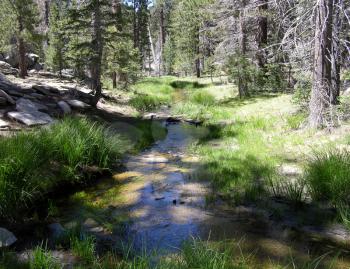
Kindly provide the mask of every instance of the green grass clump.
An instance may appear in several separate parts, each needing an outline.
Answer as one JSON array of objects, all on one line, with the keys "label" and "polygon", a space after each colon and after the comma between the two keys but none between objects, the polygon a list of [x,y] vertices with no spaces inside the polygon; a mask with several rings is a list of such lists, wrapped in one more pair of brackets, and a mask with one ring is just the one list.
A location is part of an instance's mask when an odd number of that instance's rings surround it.
[{"label": "green grass clump", "polygon": [[76,256],[80,258],[84,263],[88,264],[92,264],[96,261],[95,252],[95,238],[92,236],[87,235],[83,233],[81,233],[80,237],[73,237],[72,236],[70,246],[71,244],[72,253]]},{"label": "green grass clump", "polygon": [[331,150],[329,151],[325,151],[317,152],[312,160],[307,165],[305,172],[305,178],[311,195],[314,200],[321,201],[329,201],[336,205],[337,204],[348,203],[348,199],[350,196],[350,151]]},{"label": "green grass clump", "polygon": [[39,197],[41,197],[61,184],[68,181],[72,183],[82,179],[82,175],[81,171],[84,166],[97,166],[103,168],[109,168],[119,159],[122,152],[123,144],[118,136],[111,135],[103,126],[93,123],[86,119],[71,118],[67,118],[49,128],[39,130],[36,132],[26,132],[20,133],[12,137],[0,139],[0,217],[6,217],[10,218],[21,214],[21,209],[24,209]]},{"label": "green grass clump", "polygon": [[290,115],[286,117],[287,125],[290,129],[299,129],[301,126],[305,121],[307,116],[306,113],[298,113],[296,114]]},{"label": "green grass clump", "polygon": [[205,106],[211,106],[215,105],[216,102],[215,97],[211,94],[205,91],[197,91],[190,96],[190,100],[191,102]]},{"label": "green grass clump", "polygon": [[54,258],[51,253],[51,252],[46,249],[42,247],[38,246],[33,251],[32,256],[29,261],[29,268],[32,269],[58,269],[62,268]]},{"label": "green grass clump", "polygon": [[143,112],[150,111],[154,110],[158,108],[162,105],[167,104],[171,101],[167,98],[154,95],[150,95],[140,94],[131,98],[130,103],[132,106],[138,110]]}]

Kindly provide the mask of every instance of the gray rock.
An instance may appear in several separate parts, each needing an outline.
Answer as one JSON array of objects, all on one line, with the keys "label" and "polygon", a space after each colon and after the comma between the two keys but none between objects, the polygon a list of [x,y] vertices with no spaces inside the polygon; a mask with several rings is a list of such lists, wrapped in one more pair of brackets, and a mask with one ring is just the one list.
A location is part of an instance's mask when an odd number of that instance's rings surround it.
[{"label": "gray rock", "polygon": [[13,233],[4,228],[0,228],[0,248],[4,247],[8,247],[14,244],[17,240]]},{"label": "gray rock", "polygon": [[4,106],[7,105],[7,99],[3,97],[0,97],[0,106]]},{"label": "gray rock", "polygon": [[10,64],[3,61],[0,61],[0,70],[3,74],[8,75],[16,75],[18,74],[18,70],[12,67]]},{"label": "gray rock", "polygon": [[0,89],[0,97],[6,98],[7,102],[13,105],[16,104],[15,100],[4,91]]},{"label": "gray rock", "polygon": [[31,96],[36,98],[40,100],[41,99],[45,98],[46,97],[42,94],[38,93],[34,93],[30,94]]},{"label": "gray rock", "polygon": [[10,125],[8,122],[1,119],[0,120],[0,128],[9,127]]},{"label": "gray rock", "polygon": [[71,107],[64,101],[60,101],[57,103],[59,107],[63,112],[65,114],[69,114],[73,111],[71,111]]},{"label": "gray rock", "polygon": [[13,112],[15,111],[7,113],[7,115],[10,119],[15,120],[28,126],[44,125],[53,122],[53,120],[48,114],[41,112],[37,111],[23,112]]},{"label": "gray rock", "polygon": [[38,71],[43,70],[44,69],[43,65],[39,63],[35,63],[33,67],[33,70]]},{"label": "gray rock", "polygon": [[55,239],[62,237],[66,232],[66,231],[63,226],[59,223],[53,223],[49,225],[48,226],[48,227],[50,231],[51,236]]},{"label": "gray rock", "polygon": [[58,89],[47,85],[34,85],[33,84],[32,89],[37,91],[38,92],[44,95],[48,95],[49,96],[54,94],[58,94],[61,92]]},{"label": "gray rock", "polygon": [[77,109],[83,109],[90,108],[90,105],[87,104],[79,100],[73,99],[72,100],[68,100],[66,101],[72,108]]},{"label": "gray rock", "polygon": [[40,104],[24,98],[21,98],[17,100],[16,105],[16,110],[20,112],[36,112],[40,110],[47,111],[48,109],[48,107],[42,104]]}]

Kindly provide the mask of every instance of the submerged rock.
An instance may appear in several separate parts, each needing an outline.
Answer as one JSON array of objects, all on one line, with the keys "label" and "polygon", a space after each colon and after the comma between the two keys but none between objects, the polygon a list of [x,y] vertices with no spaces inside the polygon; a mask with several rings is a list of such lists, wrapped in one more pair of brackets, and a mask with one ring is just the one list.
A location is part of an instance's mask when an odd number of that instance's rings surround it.
[{"label": "submerged rock", "polygon": [[4,228],[0,228],[0,248],[4,247],[8,247],[14,244],[17,240],[13,233]]}]

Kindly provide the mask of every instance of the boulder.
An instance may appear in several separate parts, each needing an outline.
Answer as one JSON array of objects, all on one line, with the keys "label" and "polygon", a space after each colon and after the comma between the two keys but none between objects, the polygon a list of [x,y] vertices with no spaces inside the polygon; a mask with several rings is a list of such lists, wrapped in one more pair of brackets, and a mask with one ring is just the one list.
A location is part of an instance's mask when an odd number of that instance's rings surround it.
[{"label": "boulder", "polygon": [[1,119],[0,120],[0,128],[3,128],[11,126],[10,125],[8,122]]},{"label": "boulder", "polygon": [[38,71],[43,70],[44,69],[43,65],[39,63],[35,63],[33,67],[33,70]]},{"label": "boulder", "polygon": [[48,227],[50,231],[51,236],[55,239],[61,238],[61,237],[65,235],[66,231],[63,226],[59,223],[53,223],[49,225],[48,226]]},{"label": "boulder", "polygon": [[42,104],[40,104],[24,98],[21,98],[17,100],[16,105],[16,110],[20,112],[36,112],[41,110],[44,111],[48,111],[48,107]]},{"label": "boulder", "polygon": [[49,96],[54,94],[58,94],[61,92],[56,88],[52,87],[48,85],[34,85],[33,84],[32,89],[40,93],[41,94]]},{"label": "boulder", "polygon": [[0,97],[0,106],[4,106],[7,105],[7,99],[3,97]]},{"label": "boulder", "polygon": [[6,75],[16,75],[18,74],[18,70],[14,68],[9,64],[3,61],[0,61],[0,72],[1,72]]},{"label": "boulder", "polygon": [[2,97],[6,99],[8,103],[14,105],[16,103],[15,100],[4,91],[0,89],[0,97]]},{"label": "boulder", "polygon": [[73,99],[72,100],[68,100],[66,101],[72,108],[77,109],[83,109],[90,108],[90,105],[87,104],[79,100]]},{"label": "boulder", "polygon": [[4,228],[0,228],[0,248],[7,247],[8,247],[14,244],[17,240],[13,233]]},{"label": "boulder", "polygon": [[10,119],[15,120],[28,126],[44,125],[53,122],[53,120],[48,114],[41,112],[37,111],[25,112],[17,112],[11,111],[13,112],[8,112],[7,115]]},{"label": "boulder", "polygon": [[64,101],[59,101],[57,104],[59,107],[63,112],[63,114],[70,114],[71,112],[71,107]]},{"label": "boulder", "polygon": [[[33,69],[34,65],[39,62],[39,56],[33,53],[27,53],[25,56],[26,63],[27,67],[28,70]],[[6,57],[5,56],[5,61],[13,67],[16,68],[20,67],[19,66],[19,57],[17,51],[12,51],[11,54]]]}]

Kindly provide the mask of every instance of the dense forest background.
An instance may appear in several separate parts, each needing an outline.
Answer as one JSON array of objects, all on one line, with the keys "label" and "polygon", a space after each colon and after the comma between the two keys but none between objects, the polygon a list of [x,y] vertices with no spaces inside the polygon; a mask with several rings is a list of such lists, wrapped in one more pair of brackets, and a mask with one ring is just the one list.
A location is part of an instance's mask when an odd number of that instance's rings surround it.
[{"label": "dense forest background", "polygon": [[112,0],[67,1],[59,0],[1,0],[1,13],[0,44],[1,58],[15,66],[20,68],[20,76],[24,78],[27,74],[28,61],[25,56],[32,52],[38,55],[42,64],[34,67],[38,69],[47,69],[63,75],[74,75],[88,81],[95,95],[95,103],[100,98],[102,89],[110,80],[114,87],[125,87],[144,75],[160,76],[165,75],[228,76],[238,85],[240,98],[246,97],[257,92],[268,91],[296,91],[298,101],[304,102],[310,109],[309,124],[314,127],[327,126],[337,123],[332,109],[339,101],[340,90],[346,88],[343,82],[347,80],[348,74],[349,42],[349,2],[344,0],[289,1],[277,0],[239,0],[235,1],[217,0],[161,0],[157,1],[139,0],[130,1]]}]

